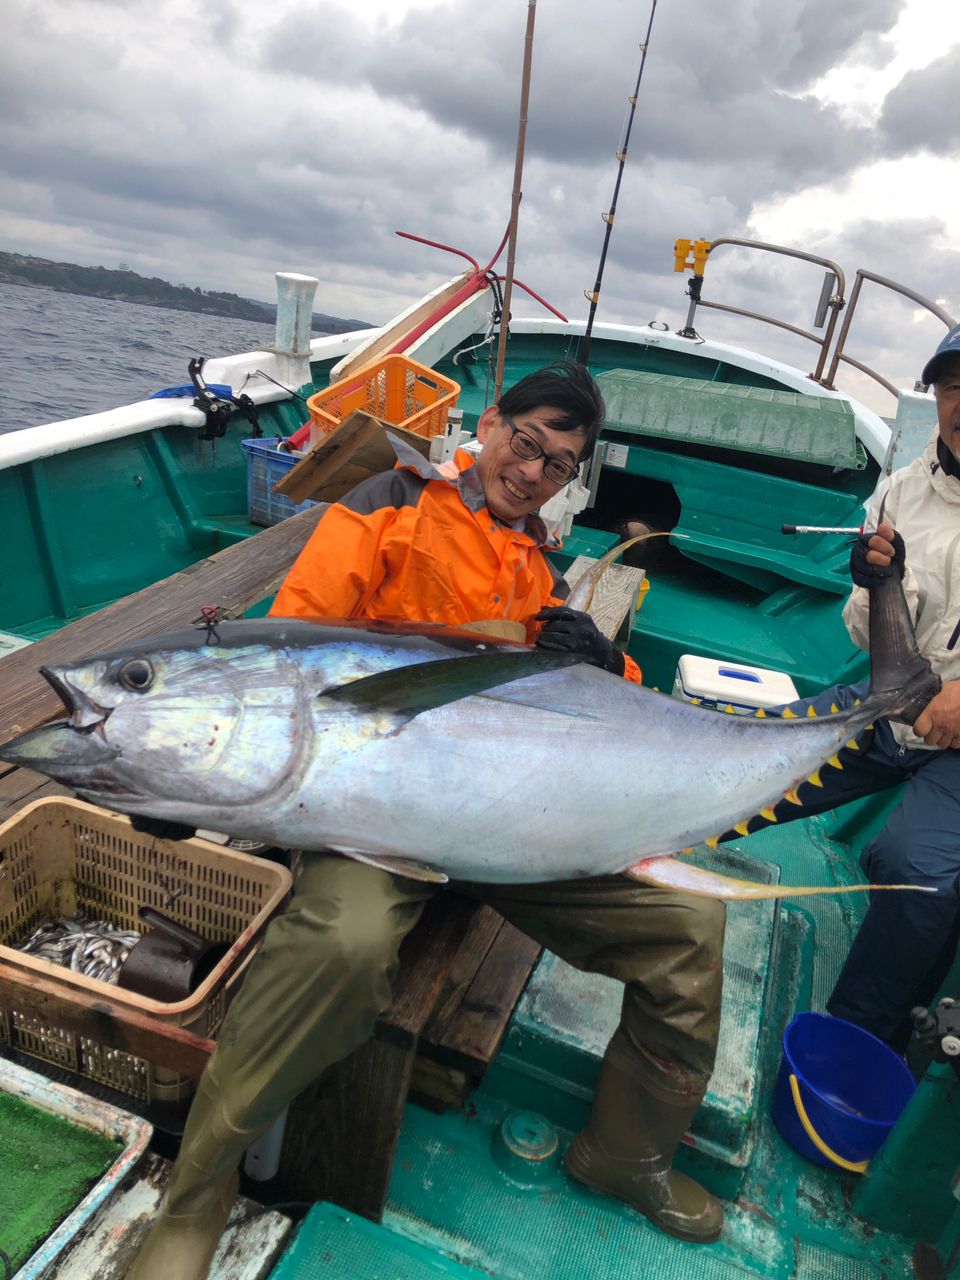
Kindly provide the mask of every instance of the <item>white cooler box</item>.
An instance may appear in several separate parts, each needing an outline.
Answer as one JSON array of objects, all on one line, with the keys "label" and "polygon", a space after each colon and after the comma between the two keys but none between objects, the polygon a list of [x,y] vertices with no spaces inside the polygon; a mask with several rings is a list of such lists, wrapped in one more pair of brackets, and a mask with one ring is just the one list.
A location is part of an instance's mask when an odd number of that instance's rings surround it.
[{"label": "white cooler box", "polygon": [[761,708],[779,706],[797,699],[799,695],[791,678],[784,673],[750,666],[744,664],[706,658],[694,655],[682,655],[679,660],[672,696],[687,701],[698,699],[702,705],[722,709],[731,706],[737,714],[751,715]]}]

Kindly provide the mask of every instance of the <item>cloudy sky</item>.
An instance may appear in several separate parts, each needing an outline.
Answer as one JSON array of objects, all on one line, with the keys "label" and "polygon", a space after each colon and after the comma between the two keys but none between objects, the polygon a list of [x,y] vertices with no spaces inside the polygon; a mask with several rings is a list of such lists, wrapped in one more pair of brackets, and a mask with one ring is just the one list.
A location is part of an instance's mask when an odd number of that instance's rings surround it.
[{"label": "cloudy sky", "polygon": [[[485,261],[499,242],[509,214],[528,0],[93,0],[6,0],[0,95],[0,248],[91,265],[125,265],[145,275],[270,299],[276,268],[319,276],[317,310],[380,322],[455,271],[457,260],[395,237],[397,228],[456,245]],[[776,241],[837,260],[851,279],[859,266],[908,284],[960,317],[960,3],[941,0],[660,0],[656,12],[597,319],[682,323],[684,279],[671,273],[674,238],[737,236]],[[622,133],[650,13],[650,0],[538,0],[517,275],[570,316],[583,316],[596,270]],[[821,270],[725,250],[711,261],[703,296],[774,314],[810,328]],[[909,385],[944,329],[909,303],[866,289],[848,348]],[[752,346],[758,332],[731,318],[701,311],[700,332]],[[806,369],[814,349],[797,338],[763,341]],[[887,413],[893,405],[881,392],[874,406]]]}]

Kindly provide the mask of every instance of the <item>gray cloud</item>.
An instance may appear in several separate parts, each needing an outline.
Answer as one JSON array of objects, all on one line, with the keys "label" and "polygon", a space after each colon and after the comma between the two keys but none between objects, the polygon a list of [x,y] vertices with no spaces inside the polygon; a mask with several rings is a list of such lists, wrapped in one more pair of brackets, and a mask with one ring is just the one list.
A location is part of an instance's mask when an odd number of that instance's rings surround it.
[{"label": "gray cloud", "polygon": [[[0,80],[0,241],[2,247],[91,264],[125,262],[146,274],[268,298],[273,269],[296,269],[320,276],[319,309],[381,320],[459,268],[460,261],[393,237],[398,227],[454,244],[482,258],[499,242],[509,211],[526,6],[511,0],[451,0],[371,19],[364,5],[294,0],[216,0],[199,7],[186,0],[49,0],[38,10],[26,0],[12,0],[7,17],[5,73]],[[809,84],[844,57],[881,65],[892,55],[887,34],[906,0],[783,0],[775,6],[763,0],[658,5],[604,284],[601,319],[683,318],[685,281],[671,272],[675,236],[748,235],[758,208],[812,187],[837,186],[870,158],[956,144],[957,50],[907,78],[889,95],[878,129],[868,130],[808,94]],[[593,285],[629,92],[633,90],[649,10],[628,0],[552,0],[538,9],[518,264],[519,275],[571,316],[584,314],[583,290]],[[927,248],[947,235],[934,212],[922,207],[911,222],[863,221],[815,234],[824,254],[942,287],[943,266]],[[782,265],[746,265],[733,258],[717,284],[755,305],[773,284],[788,299],[796,284]],[[868,332],[892,347],[880,317]]]},{"label": "gray cloud", "polygon": [[934,153],[957,153],[960,148],[960,47],[956,47],[924,68],[908,73],[896,88],[890,92],[884,102],[879,122],[889,153],[899,155],[924,150]]}]

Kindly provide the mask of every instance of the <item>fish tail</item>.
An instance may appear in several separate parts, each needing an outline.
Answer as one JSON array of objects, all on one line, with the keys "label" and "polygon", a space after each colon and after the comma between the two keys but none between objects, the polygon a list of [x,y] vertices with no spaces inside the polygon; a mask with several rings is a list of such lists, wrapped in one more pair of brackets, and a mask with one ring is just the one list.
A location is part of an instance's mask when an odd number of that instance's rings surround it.
[{"label": "fish tail", "polygon": [[919,650],[900,578],[894,573],[889,577],[878,581],[869,590],[869,647],[871,667],[869,696],[861,706],[868,713],[867,720],[880,716],[912,725],[943,684]]}]

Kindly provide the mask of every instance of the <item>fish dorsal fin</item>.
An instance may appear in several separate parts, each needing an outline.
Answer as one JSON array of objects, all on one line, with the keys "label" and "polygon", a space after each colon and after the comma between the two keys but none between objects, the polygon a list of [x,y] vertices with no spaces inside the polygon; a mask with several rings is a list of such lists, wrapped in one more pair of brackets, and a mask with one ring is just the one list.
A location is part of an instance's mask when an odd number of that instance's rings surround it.
[{"label": "fish dorsal fin", "polygon": [[530,649],[521,651],[492,651],[463,657],[436,660],[391,669],[325,690],[321,695],[324,699],[345,704],[361,710],[389,712],[407,721],[423,712],[528,676],[566,667],[584,661],[579,655]]},{"label": "fish dorsal fin", "polygon": [[329,848],[350,858],[388,873],[427,883],[443,884],[448,883],[449,877],[444,873],[426,864],[418,863],[411,859],[386,855],[379,855],[345,846],[330,845]]}]

